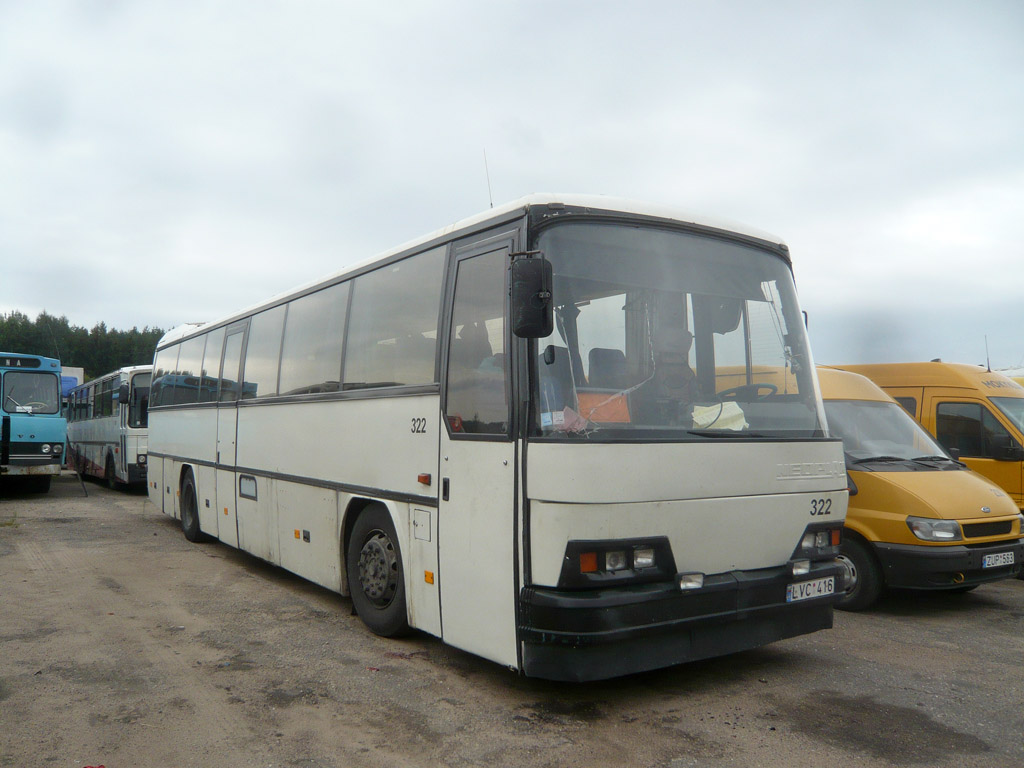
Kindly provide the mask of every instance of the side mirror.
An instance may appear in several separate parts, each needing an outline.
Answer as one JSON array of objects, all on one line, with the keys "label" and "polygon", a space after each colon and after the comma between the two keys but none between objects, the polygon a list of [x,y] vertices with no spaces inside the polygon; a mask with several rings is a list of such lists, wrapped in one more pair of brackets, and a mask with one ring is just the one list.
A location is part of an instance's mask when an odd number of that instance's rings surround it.
[{"label": "side mirror", "polygon": [[1002,434],[992,436],[992,446],[993,458],[1000,461],[1020,461],[1024,456],[1024,450],[1010,435]]},{"label": "side mirror", "polygon": [[119,404],[128,404],[129,388],[127,383],[123,383],[119,385],[118,394],[118,400]]},{"label": "side mirror", "polygon": [[511,320],[513,333],[519,338],[542,338],[551,334],[553,330],[552,286],[553,280],[553,270],[550,262],[542,258],[519,258],[511,263]]}]

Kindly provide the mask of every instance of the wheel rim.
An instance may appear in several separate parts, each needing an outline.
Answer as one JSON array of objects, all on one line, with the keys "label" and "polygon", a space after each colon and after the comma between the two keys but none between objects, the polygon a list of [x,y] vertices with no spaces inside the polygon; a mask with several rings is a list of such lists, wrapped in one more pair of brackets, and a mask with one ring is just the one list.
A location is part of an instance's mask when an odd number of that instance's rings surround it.
[{"label": "wheel rim", "polygon": [[845,594],[850,595],[857,589],[859,578],[857,568],[854,562],[847,556],[843,554],[839,554],[837,560],[841,566],[845,569],[846,577],[846,585]]},{"label": "wheel rim", "polygon": [[359,570],[359,580],[364,594],[373,605],[379,608],[388,607],[394,598],[398,587],[398,559],[394,544],[384,532],[378,530],[371,532],[361,548],[358,564]]}]

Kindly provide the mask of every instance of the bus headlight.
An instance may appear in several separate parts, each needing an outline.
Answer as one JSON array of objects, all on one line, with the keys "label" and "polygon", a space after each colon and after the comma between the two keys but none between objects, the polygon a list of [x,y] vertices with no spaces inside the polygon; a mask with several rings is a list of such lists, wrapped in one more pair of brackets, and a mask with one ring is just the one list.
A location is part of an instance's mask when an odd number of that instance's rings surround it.
[{"label": "bus headlight", "polygon": [[805,531],[796,550],[793,555],[794,558],[817,559],[824,559],[835,556],[838,552],[838,548],[841,540],[842,526],[837,524],[811,524]]},{"label": "bus headlight", "polygon": [[137,463],[141,465],[145,465],[147,462],[147,455],[145,454],[139,454],[137,457]]},{"label": "bus headlight", "polygon": [[676,576],[675,564],[667,536],[635,540],[571,541],[567,543],[558,585],[562,588],[574,588],[608,586],[620,583],[641,583],[670,580]]},{"label": "bus headlight", "polygon": [[61,455],[63,448],[63,444],[53,444],[52,450],[54,455]]},{"label": "bus headlight", "polygon": [[51,446],[48,444],[43,444],[41,447],[41,451],[43,454],[47,454],[47,455],[51,453]]},{"label": "bus headlight", "polygon": [[946,520],[923,518],[908,516],[906,520],[908,527],[917,538],[926,541],[935,541],[942,542],[962,540],[961,530],[958,522],[951,520]]}]

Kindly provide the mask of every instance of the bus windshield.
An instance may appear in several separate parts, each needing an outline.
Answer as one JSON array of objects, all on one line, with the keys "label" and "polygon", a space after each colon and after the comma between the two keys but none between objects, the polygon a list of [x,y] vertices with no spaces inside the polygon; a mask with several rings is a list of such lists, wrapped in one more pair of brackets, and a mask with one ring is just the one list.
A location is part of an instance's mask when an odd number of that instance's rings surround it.
[{"label": "bus windshield", "polygon": [[2,409],[8,413],[57,414],[60,408],[60,395],[57,377],[51,373],[12,371],[3,374],[3,396]]},{"label": "bus windshield", "polygon": [[779,256],[750,245],[693,233],[619,224],[565,222],[542,231],[537,246],[553,264],[555,331],[538,343],[536,404],[533,433],[546,437],[699,440],[718,437],[811,437],[823,435],[821,412],[813,376],[813,367],[789,267]]},{"label": "bus windshield", "polygon": [[824,404],[831,433],[842,438],[848,462],[870,462],[873,458],[887,461],[945,457],[946,453],[930,435],[895,402],[849,400],[851,401],[826,400]]}]

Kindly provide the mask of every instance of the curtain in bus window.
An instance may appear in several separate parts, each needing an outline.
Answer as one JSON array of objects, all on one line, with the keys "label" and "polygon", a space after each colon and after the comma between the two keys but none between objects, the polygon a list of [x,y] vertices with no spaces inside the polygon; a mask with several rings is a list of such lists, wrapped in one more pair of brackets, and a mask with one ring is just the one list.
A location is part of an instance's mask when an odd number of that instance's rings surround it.
[{"label": "curtain in bus window", "polygon": [[342,345],[344,334],[344,321],[348,301],[349,283],[342,283],[295,300],[289,304],[284,335],[280,381],[280,392],[284,395],[305,394],[337,391],[340,387]]},{"label": "curtain in bus window", "polygon": [[437,343],[437,329],[444,264],[445,247],[439,248],[386,266],[356,278],[352,287],[350,316],[346,342],[343,380],[345,389],[433,383],[435,379],[435,359]]},{"label": "curtain in bus window", "polygon": [[242,399],[277,395],[277,389],[282,337],[286,307],[282,305],[255,315],[251,322],[245,356],[243,383],[241,395]]},{"label": "curtain in bus window", "polygon": [[449,348],[446,414],[454,432],[504,434],[508,427],[504,312],[506,251],[502,250],[459,262]]}]

